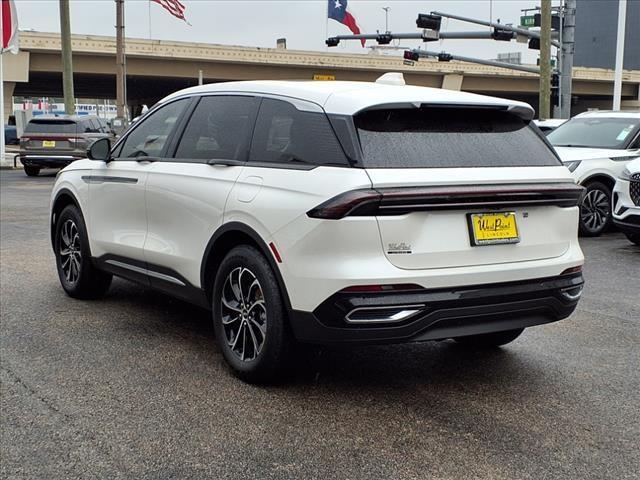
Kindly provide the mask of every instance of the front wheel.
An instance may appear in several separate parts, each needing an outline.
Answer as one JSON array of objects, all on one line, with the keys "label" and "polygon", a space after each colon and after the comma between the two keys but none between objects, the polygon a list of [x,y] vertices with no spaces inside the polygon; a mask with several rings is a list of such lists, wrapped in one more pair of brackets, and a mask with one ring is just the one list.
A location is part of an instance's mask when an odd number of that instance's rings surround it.
[{"label": "front wheel", "polygon": [[40,167],[32,166],[24,166],[24,170],[26,175],[29,176],[36,176],[38,175],[40,171]]},{"label": "front wheel", "polygon": [[640,233],[625,233],[626,236],[629,241],[637,245],[640,245]]},{"label": "front wheel", "polygon": [[286,313],[277,280],[267,260],[258,250],[250,246],[239,246],[230,251],[223,260],[218,270],[214,284],[212,299],[212,310],[216,341],[226,361],[236,376],[249,383],[262,383],[274,380],[285,371],[293,342],[286,320]]},{"label": "front wheel", "polygon": [[455,341],[461,344],[474,347],[487,348],[502,346],[511,342],[520,336],[524,329],[516,329],[497,332],[459,337],[454,338]]},{"label": "front wheel", "polygon": [[112,275],[99,270],[92,264],[87,233],[83,217],[79,209],[74,205],[69,205],[63,209],[56,221],[54,243],[57,270],[62,287],[69,296],[80,299],[93,299],[102,297],[109,289],[112,279]]},{"label": "front wheel", "polygon": [[609,226],[612,220],[611,191],[608,186],[600,182],[595,181],[586,185],[586,190],[580,206],[580,212],[579,229],[580,235],[590,237],[600,236]]}]

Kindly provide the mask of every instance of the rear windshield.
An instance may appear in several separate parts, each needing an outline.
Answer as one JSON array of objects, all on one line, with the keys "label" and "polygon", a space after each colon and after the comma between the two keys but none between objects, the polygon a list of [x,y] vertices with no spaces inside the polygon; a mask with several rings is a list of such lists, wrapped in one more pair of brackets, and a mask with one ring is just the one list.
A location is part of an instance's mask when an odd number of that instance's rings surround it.
[{"label": "rear windshield", "polygon": [[520,118],[502,111],[475,109],[443,108],[421,108],[417,109],[391,109],[366,111],[354,117],[363,152],[363,163],[366,168],[428,168],[541,166],[560,165],[559,161],[548,146],[528,124]]},{"label": "rear windshield", "polygon": [[76,133],[76,122],[69,120],[31,120],[27,125],[25,129],[25,133]]},{"label": "rear windshield", "polygon": [[562,125],[548,135],[549,141],[555,146],[600,148],[623,149],[640,125],[640,119],[634,118],[627,118],[586,117],[582,118],[575,118]]}]

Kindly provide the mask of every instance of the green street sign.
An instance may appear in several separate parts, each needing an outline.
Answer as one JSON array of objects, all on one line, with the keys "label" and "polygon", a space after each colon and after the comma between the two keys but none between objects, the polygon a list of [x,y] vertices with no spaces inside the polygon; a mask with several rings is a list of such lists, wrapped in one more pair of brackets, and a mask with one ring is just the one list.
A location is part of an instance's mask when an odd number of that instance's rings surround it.
[{"label": "green street sign", "polygon": [[535,25],[535,16],[533,15],[529,15],[525,16],[521,16],[520,19],[520,24],[521,26],[527,28],[536,26]]}]

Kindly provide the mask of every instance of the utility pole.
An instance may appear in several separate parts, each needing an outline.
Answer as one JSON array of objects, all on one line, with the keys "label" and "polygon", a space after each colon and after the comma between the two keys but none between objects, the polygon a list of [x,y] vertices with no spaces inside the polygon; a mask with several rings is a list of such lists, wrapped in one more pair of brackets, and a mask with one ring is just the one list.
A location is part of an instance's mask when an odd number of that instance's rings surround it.
[{"label": "utility pole", "polygon": [[540,73],[539,96],[539,104],[538,119],[543,120],[549,119],[550,114],[550,90],[551,86],[550,82],[551,76],[550,53],[551,39],[551,0],[541,0],[541,20],[540,43]]},{"label": "utility pole", "polygon": [[61,44],[63,67],[63,92],[65,108],[65,113],[69,115],[75,114],[75,103],[73,79],[72,53],[71,38],[70,19],[69,0],[60,0],[59,4],[60,12]]},{"label": "utility pole", "polygon": [[575,30],[576,8],[576,0],[565,0],[561,17],[562,19],[562,43],[560,67],[561,68],[560,83],[560,89],[561,95],[560,104],[561,108],[560,113],[560,117],[566,119],[571,118],[572,80],[573,59],[575,48]]},{"label": "utility pole", "polygon": [[613,110],[618,111],[621,109],[622,76],[624,53],[626,18],[626,14],[627,0],[619,0],[619,5],[617,33],[616,53],[614,79]]},{"label": "utility pole", "polygon": [[388,24],[388,20],[390,7],[386,6],[381,8],[385,11],[385,32],[389,32]]},{"label": "utility pole", "polygon": [[126,80],[125,73],[124,31],[124,0],[115,0],[116,6],[116,81],[116,96],[117,116],[121,118],[125,117],[126,110],[125,85]]}]

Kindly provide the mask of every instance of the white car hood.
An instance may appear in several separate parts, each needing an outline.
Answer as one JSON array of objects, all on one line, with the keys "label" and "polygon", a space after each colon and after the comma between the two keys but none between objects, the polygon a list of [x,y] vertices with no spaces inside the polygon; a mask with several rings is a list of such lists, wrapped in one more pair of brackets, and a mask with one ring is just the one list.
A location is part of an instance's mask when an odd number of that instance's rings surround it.
[{"label": "white car hood", "polygon": [[566,147],[554,147],[563,162],[579,160],[584,160],[627,156],[634,157],[638,155],[638,151],[632,151],[616,149],[590,148]]}]

